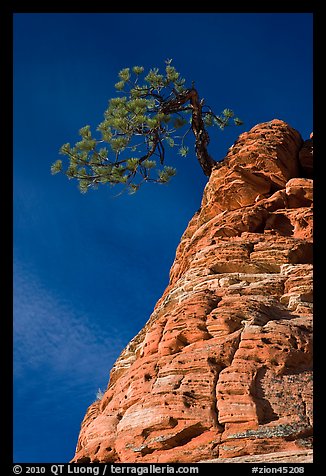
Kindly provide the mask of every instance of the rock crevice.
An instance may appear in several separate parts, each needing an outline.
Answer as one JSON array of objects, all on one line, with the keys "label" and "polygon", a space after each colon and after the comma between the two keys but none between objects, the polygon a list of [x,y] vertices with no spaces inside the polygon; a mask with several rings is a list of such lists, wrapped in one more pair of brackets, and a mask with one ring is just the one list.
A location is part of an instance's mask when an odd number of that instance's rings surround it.
[{"label": "rock crevice", "polygon": [[147,323],[123,351],[111,371],[108,387],[102,399],[89,407],[81,426],[74,462],[169,462],[238,461],[260,457],[265,463],[267,455],[286,455],[286,461],[311,461],[312,421],[312,216],[313,191],[312,168],[312,139],[304,141],[298,132],[282,121],[274,120],[256,126],[239,137],[221,164],[214,169],[204,191],[201,207],[191,220],[181,239],[170,273],[170,281]]}]

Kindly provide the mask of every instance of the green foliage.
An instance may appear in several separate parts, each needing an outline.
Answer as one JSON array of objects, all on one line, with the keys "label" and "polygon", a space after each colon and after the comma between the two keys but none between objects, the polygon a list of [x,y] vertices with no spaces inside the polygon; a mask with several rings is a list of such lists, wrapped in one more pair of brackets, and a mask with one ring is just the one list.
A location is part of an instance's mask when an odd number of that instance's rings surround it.
[{"label": "green foliage", "polygon": [[120,81],[116,83],[115,82],[115,87],[118,91],[122,91],[124,89],[125,83],[124,81]]},{"label": "green foliage", "polygon": [[180,147],[180,148],[178,152],[178,154],[182,156],[182,157],[186,157],[187,156],[189,151],[189,147],[185,146],[184,146]]},{"label": "green foliage", "polygon": [[169,63],[166,67],[166,77],[168,81],[176,82],[179,78],[180,75],[179,74],[176,70],[175,67],[172,66],[171,67]]},{"label": "green foliage", "polygon": [[176,175],[176,169],[170,166],[165,166],[159,173],[159,181],[162,183],[167,183],[172,177]]},{"label": "green foliage", "polygon": [[152,160],[147,160],[149,159],[142,161],[142,166],[148,169],[151,169],[156,167],[157,165],[156,161]]},{"label": "green foliage", "polygon": [[130,78],[130,68],[126,68],[122,69],[119,73],[119,78],[123,81],[125,82],[129,80]]},{"label": "green foliage", "polygon": [[83,127],[79,130],[79,135],[84,139],[91,139],[91,134],[90,127],[91,126],[87,125]]},{"label": "green foliage", "polygon": [[234,112],[232,110],[228,109],[224,109],[222,112],[223,116],[226,118],[230,118],[234,116]]},{"label": "green foliage", "polygon": [[170,147],[174,147],[175,143],[174,139],[168,136],[168,137],[165,138],[166,141]]},{"label": "green foliage", "polygon": [[[51,167],[51,173],[56,174],[63,171],[69,179],[77,179],[80,191],[85,194],[90,188],[97,188],[99,184],[120,185],[130,193],[134,193],[145,183],[167,183],[176,173],[176,169],[165,165],[165,147],[178,148],[178,154],[184,158],[189,154],[189,148],[185,142],[192,127],[192,108],[182,94],[186,94],[194,89],[185,89],[185,80],[171,63],[172,59],[167,59],[162,72],[157,67],[145,72],[144,67],[138,65],[120,70],[115,87],[119,95],[110,99],[102,121],[96,128],[97,137],[93,135],[89,124],[79,130],[80,139],[72,146],[68,143],[62,145],[60,152],[69,162],[64,170],[62,160],[57,160]],[[235,125],[242,125],[241,120],[229,109],[224,109],[220,116],[216,116],[209,107],[204,106],[201,111],[204,126],[217,126],[222,129],[233,119]]]},{"label": "green foliage", "polygon": [[135,171],[139,165],[139,159],[135,158],[129,158],[131,159],[127,159],[126,164],[126,169],[133,171]]},{"label": "green foliage", "polygon": [[225,127],[230,125],[230,119],[233,119],[233,123],[237,126],[240,126],[244,123],[238,117],[234,117],[234,112],[230,109],[224,109],[221,114],[217,116],[210,111],[204,113],[204,121],[205,125],[209,127],[212,126],[218,126],[222,131]]},{"label": "green foliage", "polygon": [[153,68],[155,69],[151,69],[145,78],[145,81],[149,83],[150,88],[152,88],[158,91],[159,91],[163,88],[166,83],[166,81],[164,81],[164,76],[161,74],[159,74],[159,69],[157,68]]},{"label": "green foliage", "polygon": [[61,172],[62,168],[62,161],[60,160],[58,160],[52,164],[51,168],[51,172],[53,175],[58,173]]},{"label": "green foliage", "polygon": [[133,73],[137,75],[142,74],[144,70],[144,67],[140,66],[134,66],[132,69]]},{"label": "green foliage", "polygon": [[239,126],[243,125],[243,121],[237,117],[235,117],[234,120],[235,125]]},{"label": "green foliage", "polygon": [[204,122],[205,126],[208,126],[209,127],[214,125],[214,119],[212,115],[208,114],[207,113],[204,117]]}]

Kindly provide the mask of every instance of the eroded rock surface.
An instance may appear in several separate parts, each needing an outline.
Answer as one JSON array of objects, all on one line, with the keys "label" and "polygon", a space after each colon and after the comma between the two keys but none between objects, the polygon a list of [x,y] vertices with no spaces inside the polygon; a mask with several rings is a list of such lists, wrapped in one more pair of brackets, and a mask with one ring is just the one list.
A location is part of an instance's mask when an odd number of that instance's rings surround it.
[{"label": "eroded rock surface", "polygon": [[90,406],[82,423],[74,462],[157,462],[242,461],[246,458],[268,462],[268,454],[286,455],[286,462],[310,461],[312,438],[312,204],[313,200],[312,169],[312,140],[304,142],[298,132],[279,119],[256,126],[240,136],[231,148],[221,166],[214,170],[205,189],[200,210],[194,215],[181,239],[170,274],[170,282],[145,326],[123,351],[111,371],[109,384],[103,398]]}]

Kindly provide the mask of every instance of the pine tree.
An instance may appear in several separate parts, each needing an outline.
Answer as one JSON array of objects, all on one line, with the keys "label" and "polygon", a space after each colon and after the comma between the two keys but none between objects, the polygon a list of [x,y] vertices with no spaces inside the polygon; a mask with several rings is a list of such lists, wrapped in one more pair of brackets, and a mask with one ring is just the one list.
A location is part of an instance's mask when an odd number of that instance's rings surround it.
[{"label": "pine tree", "polygon": [[135,192],[145,183],[167,183],[176,173],[176,169],[165,164],[166,149],[177,148],[179,156],[184,157],[188,156],[189,148],[185,143],[188,132],[192,131],[195,139],[195,154],[204,173],[208,177],[217,163],[208,153],[209,136],[206,127],[216,126],[223,130],[232,121],[236,125],[241,125],[242,121],[229,109],[224,109],[218,117],[210,107],[201,100],[194,84],[189,88],[185,87],[185,81],[168,59],[165,63],[165,69],[162,75],[157,67],[152,69],[145,75],[143,66],[122,69],[119,73],[119,80],[114,86],[120,95],[109,100],[108,108],[104,111],[104,119],[97,127],[98,138],[94,137],[88,124],[79,130],[80,140],[73,146],[66,142],[59,151],[69,160],[65,171],[61,160],[57,160],[51,167],[52,175],[62,171],[70,178],[78,179],[80,191],[84,193],[90,188],[96,188],[99,184],[122,185],[131,193]]}]

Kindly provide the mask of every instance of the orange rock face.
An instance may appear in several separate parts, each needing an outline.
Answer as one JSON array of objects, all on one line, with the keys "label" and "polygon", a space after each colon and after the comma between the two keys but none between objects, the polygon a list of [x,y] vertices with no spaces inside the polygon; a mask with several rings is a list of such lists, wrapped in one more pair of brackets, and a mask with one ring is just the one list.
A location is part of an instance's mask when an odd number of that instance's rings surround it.
[{"label": "orange rock face", "polygon": [[312,140],[304,142],[299,133],[279,119],[256,126],[239,137],[220,166],[214,170],[205,189],[200,210],[194,215],[181,239],[170,274],[170,282],[145,326],[121,354],[111,371],[109,384],[103,398],[90,406],[82,423],[74,462],[166,463],[170,462],[241,461],[252,458],[267,462],[269,454],[286,455],[286,462],[308,461],[311,456],[312,434],[312,201]]}]

